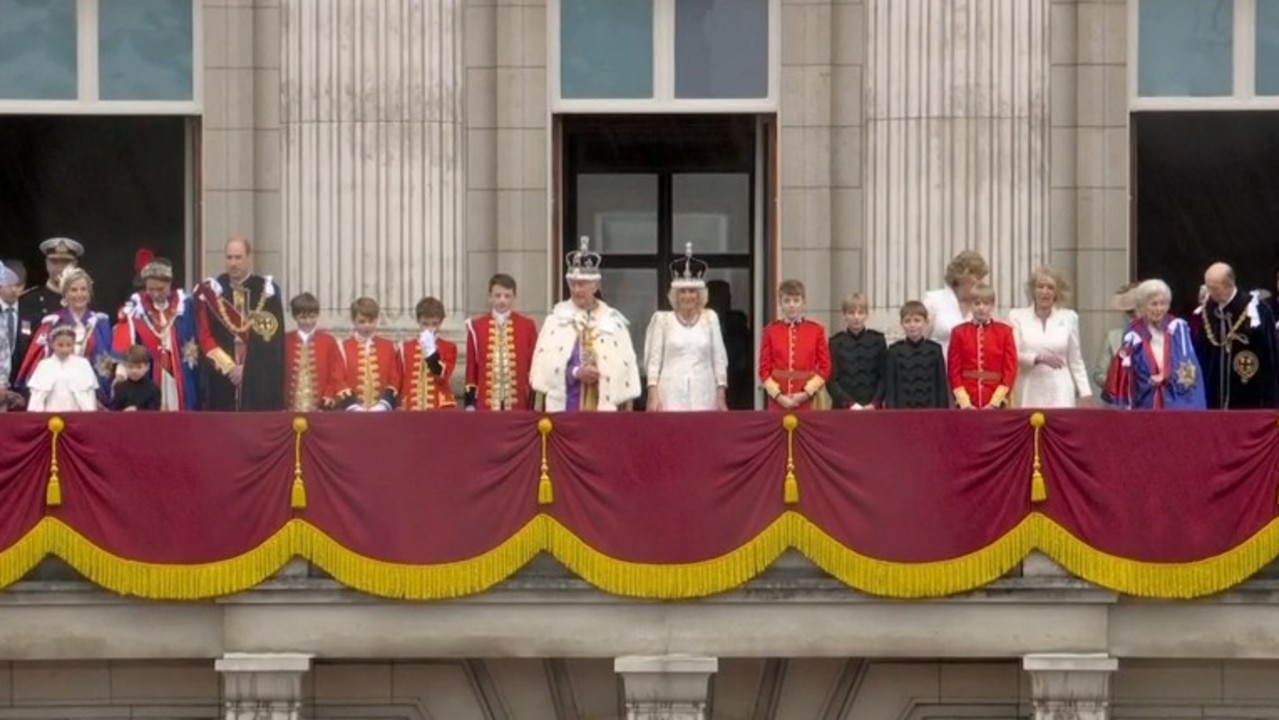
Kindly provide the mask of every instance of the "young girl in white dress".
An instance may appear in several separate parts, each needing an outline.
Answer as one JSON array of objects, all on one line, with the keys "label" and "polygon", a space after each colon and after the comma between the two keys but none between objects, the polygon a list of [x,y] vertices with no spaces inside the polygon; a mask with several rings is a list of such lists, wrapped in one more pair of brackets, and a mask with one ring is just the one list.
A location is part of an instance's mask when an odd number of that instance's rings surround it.
[{"label": "young girl in white dress", "polygon": [[97,392],[99,388],[98,378],[88,360],[75,353],[76,330],[69,325],[60,325],[49,332],[48,341],[52,349],[52,354],[39,362],[27,384],[30,394],[28,410],[32,412],[61,412],[94,411],[98,409]]},{"label": "young girl in white dress", "polygon": [[646,406],[648,411],[703,411],[726,410],[727,355],[717,314],[706,307],[708,293],[705,283],[706,263],[692,257],[691,244],[686,247],[686,256],[672,264],[673,275],[669,299],[674,310],[654,313],[646,333],[645,354],[648,392]]}]

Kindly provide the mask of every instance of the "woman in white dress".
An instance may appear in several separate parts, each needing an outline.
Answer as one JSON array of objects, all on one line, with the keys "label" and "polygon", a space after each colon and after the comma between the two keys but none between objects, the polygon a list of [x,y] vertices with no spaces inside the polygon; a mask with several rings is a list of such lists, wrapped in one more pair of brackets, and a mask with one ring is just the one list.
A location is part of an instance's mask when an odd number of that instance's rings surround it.
[{"label": "woman in white dress", "polygon": [[980,254],[974,251],[966,250],[956,255],[948,264],[945,275],[946,287],[925,292],[923,302],[929,314],[929,338],[942,345],[943,357],[947,357],[948,346],[951,332],[954,327],[971,319],[970,294],[975,287],[984,282],[989,272],[988,264]]},{"label": "woman in white dress", "polygon": [[659,311],[654,314],[646,331],[645,356],[648,389],[646,408],[650,411],[699,411],[726,410],[727,355],[717,314],[706,307],[708,296],[705,281],[707,264],[693,257],[690,243],[686,248],[686,255],[672,265],[673,278],[668,296],[673,311]]},{"label": "woman in white dress", "polygon": [[1020,368],[1013,394],[1014,404],[1024,408],[1075,408],[1077,398],[1089,398],[1093,395],[1080,345],[1078,315],[1073,311],[1062,307],[1069,289],[1062,275],[1051,267],[1045,266],[1033,272],[1026,288],[1032,306],[1011,310],[1010,323],[1013,327]]}]

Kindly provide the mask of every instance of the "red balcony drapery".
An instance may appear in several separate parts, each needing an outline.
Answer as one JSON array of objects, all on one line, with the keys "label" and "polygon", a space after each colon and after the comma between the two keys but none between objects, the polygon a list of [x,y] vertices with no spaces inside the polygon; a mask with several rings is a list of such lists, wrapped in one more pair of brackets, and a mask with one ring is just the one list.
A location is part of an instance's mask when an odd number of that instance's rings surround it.
[{"label": "red balcony drapery", "polygon": [[514,574],[539,552],[548,552],[602,591],[636,597],[684,599],[733,590],[792,547],[853,589],[889,597],[935,597],[971,590],[996,579],[1037,549],[1082,578],[1119,592],[1181,599],[1213,593],[1237,584],[1279,556],[1279,426],[1271,413],[1147,413],[1080,410],[1055,412],[934,412],[808,413],[786,424],[773,413],[669,414],[396,413],[377,415],[68,414],[59,418],[17,413],[2,417],[0,480],[0,586],[15,582],[49,554],[62,557],[93,581],[116,592],[156,599],[199,599],[239,592],[263,581],[295,556],[309,559],[350,587],[384,597],[429,600],[480,593]]}]

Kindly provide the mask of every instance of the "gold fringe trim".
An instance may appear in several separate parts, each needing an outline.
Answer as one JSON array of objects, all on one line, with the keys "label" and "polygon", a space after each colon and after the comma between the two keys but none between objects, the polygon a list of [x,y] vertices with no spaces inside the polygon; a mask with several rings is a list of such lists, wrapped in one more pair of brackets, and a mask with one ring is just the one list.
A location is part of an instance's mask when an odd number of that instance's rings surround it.
[{"label": "gold fringe trim", "polygon": [[786,513],[745,544],[723,555],[703,561],[683,564],[661,564],[629,562],[611,557],[589,546],[571,531],[549,516],[542,516],[547,526],[546,550],[575,574],[599,589],[612,594],[632,597],[669,600],[705,597],[737,588],[760,574],[789,548],[789,522]]},{"label": "gold fringe trim", "polygon": [[697,598],[732,590],[755,578],[792,547],[846,585],[869,594],[893,598],[943,597],[980,588],[1006,574],[1033,550],[1040,550],[1078,577],[1112,591],[1150,598],[1187,599],[1218,593],[1243,582],[1279,555],[1279,519],[1272,521],[1240,545],[1213,557],[1185,563],[1152,563],[1121,558],[1091,548],[1048,517],[1034,512],[989,546],[955,558],[923,563],[890,562],[866,556],[847,548],[798,513],[786,511],[747,543],[720,556],[694,563],[672,564],[636,563],[613,558],[593,548],[551,516],[540,514],[491,551],[460,561],[426,566],[378,561],[347,549],[304,520],[291,520],[259,546],[236,557],[200,565],[156,564],[128,560],[103,550],[57,518],[46,517],[17,542],[0,553],[0,588],[18,581],[51,554],[62,558],[95,584],[121,594],[160,600],[196,600],[230,595],[254,587],[278,572],[295,556],[309,559],[345,586],[380,597],[413,600],[437,600],[481,593],[504,581],[545,550],[580,577],[603,591],[622,596],[670,600]]},{"label": "gold fringe trim", "polygon": [[1218,555],[1194,561],[1175,563],[1148,562],[1128,559],[1108,554],[1092,548],[1047,516],[1036,513],[1028,518],[1036,524],[1036,548],[1078,577],[1109,590],[1135,596],[1164,599],[1188,599],[1215,594],[1240,584],[1269,564],[1279,555],[1279,519],[1273,520],[1242,543]]},{"label": "gold fringe trim", "polygon": [[1025,558],[1033,548],[1035,524],[1028,517],[992,544],[971,553],[950,559],[929,562],[909,563],[885,561],[863,555],[844,546],[807,519],[795,513],[786,513],[792,526],[795,548],[819,567],[848,586],[873,595],[896,598],[916,598],[941,597],[969,591],[990,583],[1006,574]]},{"label": "gold fringe trim", "polygon": [[1031,496],[1031,503],[1040,503],[1047,500],[1047,494],[1046,483],[1042,471],[1040,444],[1042,429],[1046,422],[1043,412],[1035,412],[1030,416],[1029,421],[1033,429],[1033,462]]},{"label": "gold fringe trim", "polygon": [[293,419],[292,426],[295,436],[294,450],[295,456],[294,473],[290,496],[290,509],[299,510],[307,508],[307,498],[305,485],[303,480],[302,459],[302,436],[307,431],[309,426],[305,417],[298,416]]},{"label": "gold fringe trim", "polygon": [[47,426],[51,434],[51,449],[50,472],[46,488],[46,497],[45,504],[49,507],[57,507],[62,505],[62,493],[60,483],[58,459],[58,444],[60,436],[66,425],[60,416],[55,416],[49,419]]},{"label": "gold fringe trim", "polygon": [[296,520],[299,555],[309,559],[343,585],[379,597],[412,600],[435,600],[461,597],[481,593],[506,580],[533,559],[544,547],[546,516],[538,515],[496,548],[475,557],[460,561],[430,565],[414,565],[386,562],[367,557],[347,549],[318,529],[304,521]]}]

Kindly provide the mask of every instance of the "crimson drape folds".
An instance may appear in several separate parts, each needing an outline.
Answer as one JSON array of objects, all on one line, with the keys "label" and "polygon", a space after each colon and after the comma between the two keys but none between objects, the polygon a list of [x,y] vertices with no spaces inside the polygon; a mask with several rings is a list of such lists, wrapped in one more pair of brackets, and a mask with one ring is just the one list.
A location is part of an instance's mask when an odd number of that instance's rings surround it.
[{"label": "crimson drape folds", "polygon": [[435,412],[368,414],[69,414],[61,418],[12,412],[0,419],[0,587],[18,580],[47,555],[59,555],[100,586],[157,600],[209,598],[249,589],[296,556],[312,560],[351,588],[386,597],[426,600],[480,593],[513,576],[538,552],[552,554],[571,570],[607,592],[644,598],[685,599],[731,590],[761,573],[786,550],[797,550],[854,590],[900,598],[940,596],[974,589],[997,578],[1033,550],[1044,552],[1084,579],[1119,592],[1174,599],[1211,594],[1236,584],[1279,556],[1279,425],[1274,414],[1081,411],[1045,411],[754,413],[568,414]]}]

